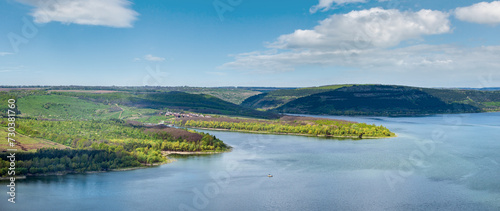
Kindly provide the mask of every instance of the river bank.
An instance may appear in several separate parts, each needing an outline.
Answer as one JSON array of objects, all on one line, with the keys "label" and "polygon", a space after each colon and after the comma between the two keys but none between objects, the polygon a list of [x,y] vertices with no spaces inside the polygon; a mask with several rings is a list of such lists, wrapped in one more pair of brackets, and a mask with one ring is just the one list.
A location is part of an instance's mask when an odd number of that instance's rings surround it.
[{"label": "river bank", "polygon": [[291,133],[280,133],[276,132],[260,131],[239,130],[228,129],[214,128],[193,127],[191,126],[188,127],[184,126],[180,126],[178,127],[183,127],[191,129],[201,129],[205,130],[222,131],[238,132],[247,133],[262,134],[283,135],[294,135],[312,137],[323,137],[338,138],[359,139],[375,139],[390,138],[397,137],[397,134],[396,134],[392,136],[381,137],[361,136],[345,136],[325,135],[315,135],[311,134]]},{"label": "river bank", "polygon": [[[224,153],[224,152],[190,152],[172,151],[162,151],[162,155],[168,160],[160,163],[146,164],[141,165],[143,166],[133,167],[121,168],[115,169],[111,169],[107,171],[87,171],[83,172],[67,171],[56,172],[52,173],[38,174],[30,174],[19,176],[15,176],[15,179],[27,179],[28,177],[51,176],[61,176],[69,174],[91,174],[111,172],[118,172],[135,170],[148,168],[155,167],[177,161],[178,160],[168,157],[170,155],[204,155]],[[0,177],[0,181],[6,180],[10,180],[11,177]],[[229,152],[232,150],[229,150],[225,152]]]},{"label": "river bank", "polygon": [[[171,151],[162,151],[162,154],[166,156],[170,155],[170,154],[187,155],[199,155],[214,154],[225,153],[223,152],[187,152]],[[229,150],[230,151],[225,151],[227,152],[231,151]]]}]

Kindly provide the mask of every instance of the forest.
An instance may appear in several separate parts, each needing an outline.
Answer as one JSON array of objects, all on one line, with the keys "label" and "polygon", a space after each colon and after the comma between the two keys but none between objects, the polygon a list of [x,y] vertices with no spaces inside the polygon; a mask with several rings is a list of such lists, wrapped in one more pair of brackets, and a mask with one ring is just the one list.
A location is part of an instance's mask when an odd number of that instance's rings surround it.
[{"label": "forest", "polygon": [[[29,175],[59,173],[74,173],[89,171],[105,171],[114,169],[134,167],[166,162],[167,160],[160,152],[165,151],[204,152],[222,152],[227,151],[231,148],[214,136],[205,133],[161,126],[149,127],[128,123],[123,120],[116,119],[81,121],[52,121],[23,118],[17,120],[16,131],[26,136],[42,138],[71,147],[71,149],[40,149],[33,153],[22,153],[16,156],[18,175]],[[7,170],[8,164],[2,156],[0,171],[4,177]],[[2,120],[1,125],[6,126],[7,122]],[[8,154],[1,154],[5,157]]]},{"label": "forest", "polygon": [[211,120],[194,119],[184,120],[177,120],[173,123],[180,126],[199,128],[204,128],[221,129],[241,131],[287,134],[295,134],[317,136],[350,137],[363,138],[370,138],[391,137],[396,135],[383,126],[370,125],[365,123],[358,123],[346,121],[338,121],[329,119],[313,118],[307,118],[286,116],[278,120],[250,120],[242,121],[238,119],[218,118]]},{"label": "forest", "polygon": [[[107,150],[97,150],[89,149],[85,150],[67,149],[62,150],[58,149],[39,149],[34,153],[30,153],[26,152],[16,153],[16,165],[15,176],[30,175],[63,174],[70,173],[80,173],[92,171],[106,171],[123,168],[138,167],[142,165],[132,154],[119,147],[112,147]],[[0,153],[0,176],[5,177],[9,176],[8,173],[9,162],[7,160],[8,153]]]},{"label": "forest", "polygon": [[462,89],[451,89],[425,88],[391,85],[360,84],[362,85],[338,85],[282,90],[275,90],[250,97],[243,101],[241,105],[250,108],[277,112],[282,113],[306,114],[329,115],[351,115],[402,116],[413,116],[433,114],[454,113],[470,113],[481,112],[500,111],[500,91],[486,91]]}]

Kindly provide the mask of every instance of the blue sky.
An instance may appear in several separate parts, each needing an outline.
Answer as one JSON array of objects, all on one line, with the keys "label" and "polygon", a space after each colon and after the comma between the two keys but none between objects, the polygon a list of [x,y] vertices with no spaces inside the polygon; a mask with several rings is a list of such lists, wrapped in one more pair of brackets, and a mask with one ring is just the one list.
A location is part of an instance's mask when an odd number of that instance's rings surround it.
[{"label": "blue sky", "polygon": [[44,85],[191,86],[265,86],[294,87],[360,83],[394,84],[429,87],[483,87],[500,86],[500,1],[441,1],[421,0],[417,1],[337,0],[264,1],[258,0],[149,0],[145,1],[107,0],[0,0],[0,65],[1,85]]}]

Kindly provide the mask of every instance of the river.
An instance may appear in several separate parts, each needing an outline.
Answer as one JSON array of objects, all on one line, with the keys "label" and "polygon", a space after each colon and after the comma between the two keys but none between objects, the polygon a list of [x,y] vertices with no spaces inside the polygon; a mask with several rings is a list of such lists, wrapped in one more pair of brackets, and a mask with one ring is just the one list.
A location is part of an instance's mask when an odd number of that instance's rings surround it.
[{"label": "river", "polygon": [[[7,203],[8,195],[4,193],[0,201],[0,210],[146,210],[345,210],[500,210],[500,113],[437,115],[422,117],[341,117],[329,116],[329,118],[339,118],[385,126],[397,134],[397,138],[352,140],[284,135],[267,135],[247,133],[216,131],[207,131],[234,147],[232,152],[214,155],[177,157],[175,162],[157,167],[131,171],[28,178],[17,182],[16,204]],[[3,191],[7,192],[6,182],[2,181]]]}]

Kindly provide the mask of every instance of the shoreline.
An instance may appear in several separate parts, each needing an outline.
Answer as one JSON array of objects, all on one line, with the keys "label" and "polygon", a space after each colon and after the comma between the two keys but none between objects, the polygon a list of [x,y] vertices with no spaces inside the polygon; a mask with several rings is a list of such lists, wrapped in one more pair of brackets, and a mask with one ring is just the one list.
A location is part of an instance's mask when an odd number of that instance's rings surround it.
[{"label": "shoreline", "polygon": [[[172,151],[161,151],[162,155],[167,156],[172,154],[183,155],[199,155],[214,154],[218,154],[223,153],[225,152],[188,152]],[[229,151],[224,151],[227,152],[231,152]]]},{"label": "shoreline", "polygon": [[[179,155],[199,155],[218,154],[232,151],[230,150],[222,152],[191,152],[169,151],[162,151],[162,155],[167,159],[167,161],[159,163],[148,164],[144,164],[141,166],[135,167],[131,167],[115,169],[111,169],[107,171],[90,171],[80,172],[68,171],[48,173],[44,174],[32,175],[31,174],[19,176],[14,176],[16,180],[21,179],[27,179],[30,177],[34,177],[57,176],[62,176],[70,174],[95,174],[99,173],[118,172],[135,170],[161,166],[167,164],[177,161],[176,159],[170,158],[169,159],[168,155],[178,154]],[[9,181],[11,177],[0,177],[0,181]]]},{"label": "shoreline", "polygon": [[[162,165],[160,164],[149,164],[152,166],[145,166],[133,167],[127,168],[113,169],[106,171],[92,171],[78,172],[70,171],[56,172],[41,174],[37,174],[35,175],[31,174],[20,176],[15,176],[16,180],[19,179],[27,179],[30,177],[37,177],[56,176],[62,176],[70,174],[94,174],[99,173],[116,172],[134,170],[147,168]],[[10,177],[0,177],[0,181],[6,180],[10,180]]]},{"label": "shoreline", "polygon": [[392,138],[397,137],[397,133],[393,136],[379,137],[369,137],[371,136],[359,138],[359,136],[345,136],[325,135],[313,135],[309,134],[291,133],[281,133],[262,131],[257,131],[237,130],[226,129],[214,128],[204,128],[200,127],[182,126],[182,127],[194,129],[212,130],[217,131],[241,132],[248,133],[262,134],[283,135],[295,135],[313,137],[324,137],[339,138],[343,138],[364,139],[375,139]]},{"label": "shoreline", "polygon": [[[25,179],[28,177],[26,176],[22,175],[24,176],[14,176],[14,177],[16,180],[21,179]],[[0,177],[0,181],[1,181],[8,180],[6,181],[10,180],[11,177]]]}]

